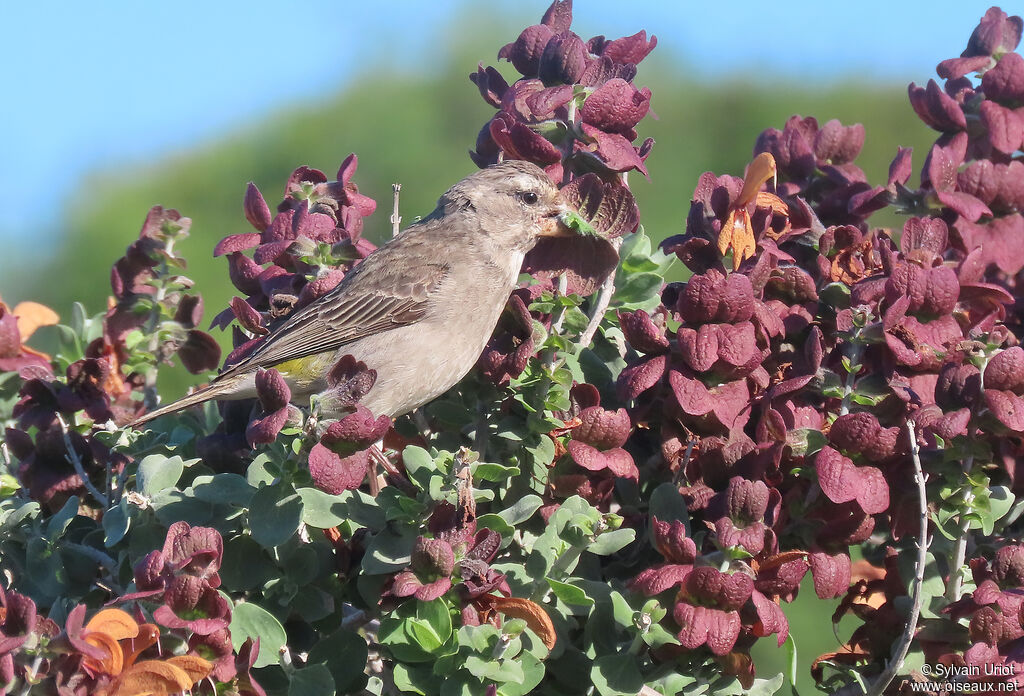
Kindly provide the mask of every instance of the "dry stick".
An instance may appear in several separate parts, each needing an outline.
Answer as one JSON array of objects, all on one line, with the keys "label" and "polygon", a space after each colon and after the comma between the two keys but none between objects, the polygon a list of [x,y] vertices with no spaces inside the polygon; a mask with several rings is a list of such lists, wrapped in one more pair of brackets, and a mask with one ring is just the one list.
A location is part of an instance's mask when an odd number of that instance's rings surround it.
[{"label": "dry stick", "polygon": [[399,214],[399,202],[401,187],[401,183],[393,183],[393,211],[389,221],[392,223],[392,230],[393,236],[398,236],[400,229],[401,218]]},{"label": "dry stick", "polygon": [[919,522],[920,526],[911,609],[907,625],[887,666],[867,691],[867,696],[880,696],[894,679],[905,658],[916,631],[923,599],[922,590],[925,566],[927,561],[928,535],[928,515],[925,482],[915,430],[914,421],[907,421],[907,427],[919,500]]},{"label": "dry stick", "polygon": [[108,508],[109,502],[108,497],[98,490],[86,474],[80,457],[75,449],[71,440],[67,424],[62,415],[58,413],[56,416],[62,431],[66,452],[66,460],[71,463],[76,473],[81,479],[85,487],[104,508]]}]

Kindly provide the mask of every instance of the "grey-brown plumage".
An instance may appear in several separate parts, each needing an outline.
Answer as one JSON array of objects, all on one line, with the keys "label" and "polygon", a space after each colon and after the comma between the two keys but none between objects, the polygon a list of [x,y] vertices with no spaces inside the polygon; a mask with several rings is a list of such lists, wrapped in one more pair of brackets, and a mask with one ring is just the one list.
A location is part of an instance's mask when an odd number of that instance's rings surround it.
[{"label": "grey-brown plumage", "polygon": [[522,161],[508,161],[470,175],[445,192],[433,213],[402,232],[358,264],[335,289],[299,310],[271,332],[249,356],[216,377],[210,385],[138,419],[136,425],[208,400],[254,397],[256,369],[275,367],[289,384],[295,401],[325,390],[328,370],[347,353],[377,372],[377,381],[361,402],[374,413],[396,417],[417,408],[452,387],[472,368],[489,338],[517,280],[523,258],[542,236],[563,236],[571,233],[560,221],[567,209],[549,178],[539,167]]}]

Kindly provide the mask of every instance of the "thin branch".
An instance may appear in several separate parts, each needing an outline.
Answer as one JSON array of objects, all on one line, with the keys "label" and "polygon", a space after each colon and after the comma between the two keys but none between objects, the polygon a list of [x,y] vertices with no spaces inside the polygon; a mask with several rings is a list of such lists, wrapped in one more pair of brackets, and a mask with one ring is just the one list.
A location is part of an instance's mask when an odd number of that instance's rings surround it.
[{"label": "thin branch", "polygon": [[71,463],[76,473],[81,479],[84,486],[92,496],[106,508],[109,506],[109,498],[98,490],[86,474],[80,457],[74,447],[70,437],[69,429],[62,415],[58,413],[56,417],[62,430],[64,442],[66,450],[66,460]]},{"label": "thin branch", "polygon": [[[961,515],[959,522],[959,533],[954,550],[949,580],[946,589],[945,597],[951,602],[958,601],[961,596],[967,548],[970,538],[970,519],[965,515]],[[965,485],[961,497],[961,506],[969,509],[975,498],[970,485]],[[962,461],[961,466],[964,480],[967,480],[974,463],[974,457],[972,453]],[[984,395],[985,383],[984,379],[987,362],[980,366],[978,393]],[[968,433],[968,438],[972,437],[973,426]]]},{"label": "thin branch", "polygon": [[392,230],[393,236],[398,236],[401,230],[400,226],[402,217],[399,214],[399,203],[401,187],[401,183],[393,183],[393,211],[389,221],[392,223]]},{"label": "thin branch", "polygon": [[922,589],[928,548],[928,516],[925,480],[913,421],[908,421],[906,426],[909,439],[919,500],[919,525],[918,550],[915,568],[915,575],[912,588],[912,602],[906,627],[894,649],[889,663],[867,691],[867,696],[880,696],[894,679],[898,670],[902,666],[917,628],[923,597]]},{"label": "thin branch", "polygon": [[578,342],[581,347],[588,347],[591,343],[604,317],[615,289],[614,281],[615,275],[614,270],[606,277],[599,290],[588,324],[583,332],[580,336]]}]

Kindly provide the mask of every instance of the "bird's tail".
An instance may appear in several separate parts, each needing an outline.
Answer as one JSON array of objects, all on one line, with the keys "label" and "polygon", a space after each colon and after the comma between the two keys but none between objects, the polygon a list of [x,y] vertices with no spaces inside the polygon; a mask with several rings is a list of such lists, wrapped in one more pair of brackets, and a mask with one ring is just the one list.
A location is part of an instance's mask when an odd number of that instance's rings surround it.
[{"label": "bird's tail", "polygon": [[219,380],[199,389],[192,393],[167,405],[163,406],[145,414],[130,423],[128,427],[137,427],[162,416],[178,412],[213,399],[224,398],[238,398],[243,395],[238,393],[240,379],[230,379]]}]

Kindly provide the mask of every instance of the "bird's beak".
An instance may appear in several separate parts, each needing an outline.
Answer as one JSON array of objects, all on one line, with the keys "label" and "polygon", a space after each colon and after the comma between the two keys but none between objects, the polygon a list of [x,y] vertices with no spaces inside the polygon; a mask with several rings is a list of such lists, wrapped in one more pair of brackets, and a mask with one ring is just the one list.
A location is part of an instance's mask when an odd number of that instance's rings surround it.
[{"label": "bird's beak", "polygon": [[551,205],[548,210],[544,215],[541,222],[541,230],[538,236],[551,237],[569,237],[574,235],[573,231],[567,226],[566,221],[567,216],[574,211],[559,196]]}]

